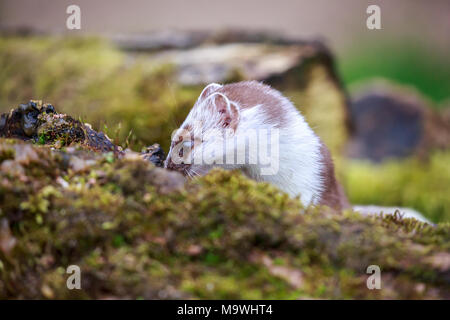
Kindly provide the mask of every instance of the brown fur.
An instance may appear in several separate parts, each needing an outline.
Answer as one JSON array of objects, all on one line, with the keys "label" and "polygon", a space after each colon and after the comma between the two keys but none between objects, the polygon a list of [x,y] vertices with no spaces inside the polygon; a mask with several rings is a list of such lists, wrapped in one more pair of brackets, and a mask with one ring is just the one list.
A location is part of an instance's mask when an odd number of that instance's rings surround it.
[{"label": "brown fur", "polygon": [[283,126],[288,120],[284,114],[280,113],[280,109],[278,107],[280,104],[280,98],[269,94],[269,90],[273,90],[268,86],[256,81],[244,81],[225,85],[216,91],[226,95],[230,100],[238,103],[242,109],[250,108],[260,104],[262,104],[269,120],[278,127]]},{"label": "brown fur", "polygon": [[340,185],[335,176],[334,167],[330,152],[326,146],[322,142],[320,150],[322,155],[323,161],[323,171],[321,172],[322,178],[324,182],[324,190],[319,204],[328,206],[337,210],[345,209],[350,207],[350,205],[341,185]]}]

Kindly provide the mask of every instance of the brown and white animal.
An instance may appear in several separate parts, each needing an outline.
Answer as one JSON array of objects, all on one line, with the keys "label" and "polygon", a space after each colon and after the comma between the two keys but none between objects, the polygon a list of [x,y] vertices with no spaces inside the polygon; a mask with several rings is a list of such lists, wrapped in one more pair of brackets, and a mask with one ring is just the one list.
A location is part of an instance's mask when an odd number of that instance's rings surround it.
[{"label": "brown and white animal", "polygon": [[[214,167],[222,167],[226,169],[239,169],[252,179],[272,183],[292,196],[299,196],[304,205],[325,205],[337,209],[349,207],[347,199],[335,176],[333,162],[328,149],[308,125],[304,118],[292,103],[277,90],[256,81],[246,81],[224,85],[213,83],[205,87],[181,127],[173,134],[171,147],[165,163],[166,168],[179,171],[189,176],[202,175]],[[259,147],[270,151],[273,169],[272,174],[262,173],[264,166],[248,143],[255,136],[255,132],[264,132],[258,139]],[[268,132],[274,132],[271,137],[261,138]],[[240,154],[243,161],[236,161]]]}]

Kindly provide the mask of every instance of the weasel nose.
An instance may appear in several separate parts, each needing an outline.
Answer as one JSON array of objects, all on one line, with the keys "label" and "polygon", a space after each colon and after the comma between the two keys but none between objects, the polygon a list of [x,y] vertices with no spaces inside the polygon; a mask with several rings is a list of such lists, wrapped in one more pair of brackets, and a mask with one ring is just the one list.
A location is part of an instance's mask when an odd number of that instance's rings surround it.
[{"label": "weasel nose", "polygon": [[182,171],[187,167],[189,166],[183,162],[180,164],[175,164],[170,158],[168,159],[167,159],[165,167],[166,168],[169,170]]}]

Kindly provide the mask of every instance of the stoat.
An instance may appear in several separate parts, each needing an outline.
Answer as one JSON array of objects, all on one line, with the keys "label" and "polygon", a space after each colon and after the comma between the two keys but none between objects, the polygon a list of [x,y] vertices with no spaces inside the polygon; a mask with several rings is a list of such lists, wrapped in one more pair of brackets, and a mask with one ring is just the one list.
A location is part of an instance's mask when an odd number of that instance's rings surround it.
[{"label": "stoat", "polygon": [[165,168],[179,171],[188,176],[204,175],[213,167],[221,167],[227,169],[239,169],[252,179],[271,183],[292,196],[299,196],[304,205],[325,205],[337,209],[349,207],[347,199],[335,176],[333,163],[329,150],[309,126],[302,115],[292,103],[278,91],[269,86],[256,81],[245,81],[223,85],[212,83],[205,87],[181,127],[174,132],[170,149],[165,162]]}]

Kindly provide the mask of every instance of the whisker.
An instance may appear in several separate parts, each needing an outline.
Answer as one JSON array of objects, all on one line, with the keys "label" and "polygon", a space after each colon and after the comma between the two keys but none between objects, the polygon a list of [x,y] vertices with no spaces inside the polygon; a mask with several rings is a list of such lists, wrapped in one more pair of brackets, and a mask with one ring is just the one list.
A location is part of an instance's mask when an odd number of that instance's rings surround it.
[{"label": "whisker", "polygon": [[194,169],[191,169],[192,176],[193,178],[197,178],[201,175]]},{"label": "whisker", "polygon": [[192,178],[193,177],[191,173],[186,169],[183,170],[183,171],[185,175],[186,175],[190,178]]}]

